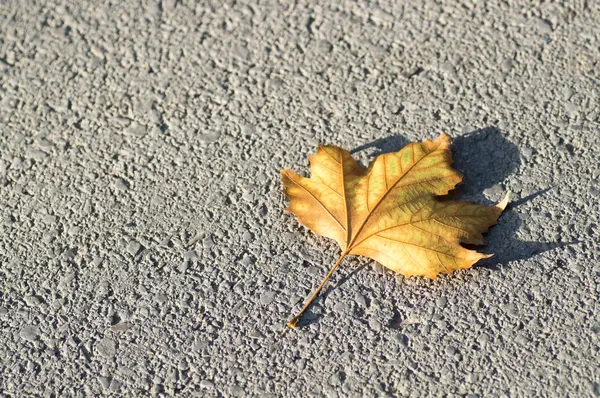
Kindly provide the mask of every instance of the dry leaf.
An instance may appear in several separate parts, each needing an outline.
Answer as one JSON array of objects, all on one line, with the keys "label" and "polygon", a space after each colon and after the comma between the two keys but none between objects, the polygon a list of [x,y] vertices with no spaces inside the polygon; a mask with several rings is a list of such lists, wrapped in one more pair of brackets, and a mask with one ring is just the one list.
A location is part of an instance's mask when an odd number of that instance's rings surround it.
[{"label": "dry leaf", "polygon": [[315,155],[309,155],[311,178],[305,178],[290,170],[283,170],[281,174],[285,193],[290,199],[289,209],[301,223],[316,233],[336,240],[342,250],[342,254],[298,315],[287,324],[294,328],[300,317],[320,291],[324,284],[346,255],[360,255],[370,257],[390,269],[406,276],[421,275],[435,279],[438,274],[470,267],[479,260],[490,256],[465,248],[460,244],[485,245],[482,234],[494,225],[508,202],[508,196],[496,206],[484,206],[466,202],[436,201],[435,196],[445,195],[462,180],[462,175],[451,167],[450,137],[442,133],[438,138],[420,143],[412,143],[397,152],[380,155],[365,169],[354,160],[348,151],[333,145],[321,146]]}]

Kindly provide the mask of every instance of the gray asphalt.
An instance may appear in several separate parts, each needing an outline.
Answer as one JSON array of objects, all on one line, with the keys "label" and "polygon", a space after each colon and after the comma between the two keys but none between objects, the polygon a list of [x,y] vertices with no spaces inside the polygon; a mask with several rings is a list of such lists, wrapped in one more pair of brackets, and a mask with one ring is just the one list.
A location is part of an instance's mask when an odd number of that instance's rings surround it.
[{"label": "gray asphalt", "polygon": [[[600,3],[595,1],[545,2],[408,1],[399,3],[235,1],[195,3],[187,0],[96,2],[2,0],[0,12],[0,396],[229,396],[317,397],[438,396],[459,397],[600,396],[599,242],[600,186]],[[467,176],[453,197],[491,205],[510,190],[514,200],[489,235],[485,252],[496,255],[473,268],[434,280],[400,277],[363,258],[347,258],[298,330],[286,329],[286,324],[340,253],[334,242],[314,235],[283,210],[286,206],[278,174],[283,167],[305,172],[318,142],[350,148],[362,162],[416,140],[436,137],[442,130],[454,137],[455,166]]]}]

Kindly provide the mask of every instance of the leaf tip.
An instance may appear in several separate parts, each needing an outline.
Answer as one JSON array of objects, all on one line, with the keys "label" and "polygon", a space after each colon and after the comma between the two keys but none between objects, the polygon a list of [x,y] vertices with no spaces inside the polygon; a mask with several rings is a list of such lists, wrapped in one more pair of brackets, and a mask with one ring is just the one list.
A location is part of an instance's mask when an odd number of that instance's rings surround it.
[{"label": "leaf tip", "polygon": [[447,133],[443,132],[433,141],[448,147],[450,144],[451,138]]},{"label": "leaf tip", "polygon": [[507,206],[509,202],[510,198],[510,191],[508,191],[505,196],[503,200],[495,206],[501,210],[504,210]]}]

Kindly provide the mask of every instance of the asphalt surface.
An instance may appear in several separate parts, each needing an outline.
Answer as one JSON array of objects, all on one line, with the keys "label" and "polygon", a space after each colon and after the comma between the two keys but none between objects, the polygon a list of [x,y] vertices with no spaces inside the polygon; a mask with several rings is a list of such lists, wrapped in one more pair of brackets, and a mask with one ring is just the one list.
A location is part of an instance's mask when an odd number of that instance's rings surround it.
[{"label": "asphalt surface", "polygon": [[[600,202],[600,3],[595,1],[547,2],[413,2],[395,3],[235,1],[195,3],[187,0],[96,2],[2,0],[0,4],[0,397],[35,396],[148,395],[294,397],[459,396],[463,397],[600,396],[599,226]],[[496,256],[468,270],[431,280],[396,276],[366,258],[348,258],[297,330],[285,326],[340,253],[334,242],[314,235],[282,210],[288,205],[280,190],[279,170],[286,168],[307,172],[307,156],[321,142],[350,148],[362,162],[416,140],[436,137],[442,130],[454,137],[455,167],[467,176],[453,197],[491,205],[510,190],[514,200],[488,236],[486,251]]]}]

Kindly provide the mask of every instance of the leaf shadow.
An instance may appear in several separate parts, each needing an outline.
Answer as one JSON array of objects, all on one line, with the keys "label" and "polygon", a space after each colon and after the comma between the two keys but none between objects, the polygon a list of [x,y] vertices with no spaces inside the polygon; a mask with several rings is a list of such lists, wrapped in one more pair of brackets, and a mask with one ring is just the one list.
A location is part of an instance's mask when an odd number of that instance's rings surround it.
[{"label": "leaf shadow", "polygon": [[[482,191],[498,185],[520,168],[522,159],[518,147],[506,138],[500,129],[493,127],[485,127],[454,138],[452,144],[454,155],[453,167],[465,175],[462,183],[442,200],[457,200],[491,204],[490,201],[482,200]],[[497,225],[491,228],[486,240],[494,253],[493,257],[479,263],[475,266],[497,271],[502,266],[508,266],[511,262],[530,258],[535,255],[579,242],[549,242],[521,241],[516,236],[516,232],[521,228],[522,220],[516,208],[547,194],[553,187],[539,190],[525,197],[512,201],[501,216]],[[362,145],[349,152],[353,154],[373,148],[377,150],[374,155],[397,151],[407,144],[408,140],[400,136],[391,136]],[[367,265],[363,264],[352,271],[322,293],[318,300],[325,300],[329,294],[340,287]],[[301,325],[306,326],[318,321],[322,316],[318,314],[308,314]],[[506,192],[503,187],[499,187],[498,191]],[[480,251],[483,247],[477,247]]]},{"label": "leaf shadow", "polygon": [[[327,299],[330,293],[331,293],[340,287],[348,281],[355,275],[360,271],[364,269],[369,263],[363,263],[353,268],[351,272],[344,276],[332,286],[325,287],[321,294],[313,301],[313,305],[308,309],[298,322],[297,327],[301,327],[308,326],[312,324],[316,323],[325,316],[321,313],[317,313],[313,312],[313,308],[318,304]],[[350,256],[346,258],[351,258],[355,256]]]},{"label": "leaf shadow", "polygon": [[[507,190],[501,185],[507,178],[519,170],[523,159],[517,146],[507,138],[500,129],[491,126],[470,132],[455,138],[452,143],[454,162],[453,167],[464,174],[463,182],[446,196],[443,200],[452,200],[471,201],[490,205],[494,202],[482,199],[482,192],[489,188],[501,194],[494,199],[500,200]],[[498,224],[490,228],[486,238],[489,248],[476,247],[481,251],[493,252],[494,256],[477,264],[476,267],[492,269],[497,269],[501,266],[508,266],[511,262],[528,259],[535,255],[578,242],[548,242],[526,241],[518,239],[517,232],[521,229],[522,221],[518,208],[550,193],[553,187],[547,188],[540,187],[536,192],[518,199],[513,198],[499,219]]]},{"label": "leaf shadow", "polygon": [[494,256],[482,261],[474,266],[488,269],[497,270],[504,266],[509,266],[508,263],[521,260],[526,260],[536,255],[555,249],[581,243],[577,241],[561,242],[563,241],[551,242],[521,241],[515,236],[517,231],[521,228],[522,221],[516,209],[521,206],[547,194],[554,188],[550,187],[533,193],[525,197],[510,203],[505,211],[500,218],[498,224],[492,227],[487,235],[486,239],[490,245],[493,245],[493,249],[487,250],[481,250],[481,247],[473,247],[482,251],[490,251],[494,253]]},{"label": "leaf shadow", "polygon": [[[463,182],[441,200],[457,200],[491,204],[490,201],[482,200],[482,192],[487,189],[492,188],[502,194],[506,191],[501,185],[504,180],[518,170],[521,166],[522,158],[518,147],[508,139],[498,127],[488,126],[453,138],[452,147],[454,162],[452,166],[464,175]],[[501,216],[497,225],[491,228],[487,238],[488,242],[493,248],[494,256],[477,265],[489,268],[519,260],[527,259],[534,255],[556,248],[572,244],[577,242],[543,242],[521,241],[517,238],[515,233],[521,226],[522,222],[519,214],[515,209],[520,206],[548,193],[552,188],[538,190],[538,191],[523,198],[511,201],[507,209]],[[386,138],[382,138],[360,146],[351,151],[352,154],[375,147],[378,151],[376,155],[389,152],[398,151],[409,141],[400,136],[393,136]]]}]

